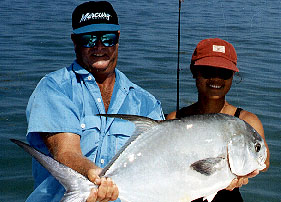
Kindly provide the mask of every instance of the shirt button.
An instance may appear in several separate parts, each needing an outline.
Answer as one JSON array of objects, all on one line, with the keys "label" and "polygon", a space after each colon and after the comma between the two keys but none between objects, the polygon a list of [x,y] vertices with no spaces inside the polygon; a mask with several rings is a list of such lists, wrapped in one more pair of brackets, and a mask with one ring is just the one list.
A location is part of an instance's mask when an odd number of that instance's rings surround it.
[{"label": "shirt button", "polygon": [[81,124],[81,128],[84,129],[85,128],[85,124]]},{"label": "shirt button", "polygon": [[97,98],[97,100],[100,104],[101,101],[101,98]]},{"label": "shirt button", "polygon": [[101,159],[101,164],[104,164],[104,159]]},{"label": "shirt button", "polygon": [[88,80],[92,80],[92,76],[88,76]]}]

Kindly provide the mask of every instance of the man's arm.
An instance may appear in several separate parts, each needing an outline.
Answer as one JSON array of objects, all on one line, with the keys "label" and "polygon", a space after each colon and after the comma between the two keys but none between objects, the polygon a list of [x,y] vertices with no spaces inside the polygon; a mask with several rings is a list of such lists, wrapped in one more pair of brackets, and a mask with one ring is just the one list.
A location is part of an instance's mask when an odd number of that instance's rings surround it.
[{"label": "man's arm", "polygon": [[84,156],[83,156],[80,145],[80,136],[76,134],[72,133],[54,133],[50,134],[46,133],[40,133],[43,140],[53,157],[55,159],[61,163],[75,170],[80,173],[86,177],[95,184],[99,186],[98,190],[93,189],[87,201],[87,202],[104,201],[104,202],[116,200],[118,196],[118,189],[116,185],[112,181],[110,178],[100,178],[99,175],[102,169],[98,167],[92,162]]}]

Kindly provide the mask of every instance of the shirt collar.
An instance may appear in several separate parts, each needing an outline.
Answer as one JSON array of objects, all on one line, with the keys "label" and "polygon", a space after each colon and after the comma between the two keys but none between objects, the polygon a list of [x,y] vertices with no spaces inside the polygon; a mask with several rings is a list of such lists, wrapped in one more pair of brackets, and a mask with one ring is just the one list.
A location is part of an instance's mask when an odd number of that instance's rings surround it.
[{"label": "shirt collar", "polygon": [[116,68],[115,70],[116,74],[116,84],[119,85],[119,89],[126,93],[128,93],[130,89],[135,88],[135,85],[127,78],[125,74],[120,71]]},{"label": "shirt collar", "polygon": [[77,61],[76,59],[73,63],[73,71],[77,73],[78,74],[83,74],[81,75],[85,74],[89,74],[89,72],[77,63]]},{"label": "shirt collar", "polygon": [[[120,89],[126,93],[132,88],[134,88],[134,84],[120,71],[116,68],[115,67],[116,77],[116,84],[120,86]],[[77,73],[78,74],[85,75],[89,75],[90,73],[80,65],[76,62],[78,61],[76,59],[73,64],[73,71]]]}]

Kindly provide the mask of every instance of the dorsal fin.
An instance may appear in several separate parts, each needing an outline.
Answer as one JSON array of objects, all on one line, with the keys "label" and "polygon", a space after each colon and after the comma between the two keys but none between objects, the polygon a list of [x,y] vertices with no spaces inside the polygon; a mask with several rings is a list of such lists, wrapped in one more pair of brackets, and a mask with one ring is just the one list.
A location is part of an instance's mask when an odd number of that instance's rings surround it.
[{"label": "dorsal fin", "polygon": [[132,122],[135,124],[136,128],[134,132],[134,135],[137,135],[142,133],[148,129],[159,123],[159,121],[154,120],[147,117],[140,116],[136,115],[116,114],[97,114],[97,116],[102,116],[110,118],[118,118],[123,120],[127,120]]},{"label": "dorsal fin", "polygon": [[117,114],[97,114],[97,116],[102,116],[112,118],[117,118],[130,121],[134,123],[136,127],[136,128],[133,134],[128,140],[121,148],[107,165],[102,171],[100,175],[101,176],[105,175],[106,172],[120,155],[127,147],[129,145],[134,141],[135,141],[137,137],[148,129],[154,126],[159,124],[159,121],[154,120],[147,117],[139,116],[135,115]]}]

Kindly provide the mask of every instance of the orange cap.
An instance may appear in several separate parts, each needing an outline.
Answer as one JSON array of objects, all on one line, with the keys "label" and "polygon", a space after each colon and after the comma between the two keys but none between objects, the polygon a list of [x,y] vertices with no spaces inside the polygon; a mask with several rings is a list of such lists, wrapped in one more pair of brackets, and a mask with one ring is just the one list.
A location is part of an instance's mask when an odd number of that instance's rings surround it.
[{"label": "orange cap", "polygon": [[238,72],[239,71],[236,65],[237,65],[237,55],[235,50],[233,46],[229,43],[228,42],[218,38],[208,38],[210,39],[205,39],[199,42],[192,56],[191,63],[195,65],[206,66],[211,66],[221,68],[229,69],[233,71]]}]

